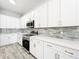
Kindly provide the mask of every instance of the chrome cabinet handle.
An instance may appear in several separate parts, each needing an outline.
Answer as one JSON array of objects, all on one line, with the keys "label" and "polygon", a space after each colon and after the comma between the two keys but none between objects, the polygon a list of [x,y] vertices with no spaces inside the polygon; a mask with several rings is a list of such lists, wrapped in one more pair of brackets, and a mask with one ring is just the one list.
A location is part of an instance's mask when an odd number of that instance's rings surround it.
[{"label": "chrome cabinet handle", "polygon": [[60,55],[57,53],[55,53],[55,59],[60,59]]},{"label": "chrome cabinet handle", "polygon": [[58,59],[60,59],[60,55],[58,53]]},{"label": "chrome cabinet handle", "polygon": [[53,47],[51,45],[47,45],[49,47]]},{"label": "chrome cabinet handle", "polygon": [[57,59],[57,53],[55,53],[55,59]]},{"label": "chrome cabinet handle", "polygon": [[74,55],[74,53],[70,52],[66,50],[65,49],[65,53],[67,53],[71,55]]},{"label": "chrome cabinet handle", "polygon": [[32,45],[35,47],[36,47],[36,44]]}]

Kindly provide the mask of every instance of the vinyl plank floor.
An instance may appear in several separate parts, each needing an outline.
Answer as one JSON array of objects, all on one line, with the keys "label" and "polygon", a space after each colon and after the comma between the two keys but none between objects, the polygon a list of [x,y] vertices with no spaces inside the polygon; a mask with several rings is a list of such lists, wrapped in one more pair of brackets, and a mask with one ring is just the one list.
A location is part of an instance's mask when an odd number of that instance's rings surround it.
[{"label": "vinyl plank floor", "polygon": [[0,59],[36,59],[33,57],[25,51],[23,47],[22,48],[19,44],[15,43],[17,44],[7,45],[9,46],[0,47]]}]

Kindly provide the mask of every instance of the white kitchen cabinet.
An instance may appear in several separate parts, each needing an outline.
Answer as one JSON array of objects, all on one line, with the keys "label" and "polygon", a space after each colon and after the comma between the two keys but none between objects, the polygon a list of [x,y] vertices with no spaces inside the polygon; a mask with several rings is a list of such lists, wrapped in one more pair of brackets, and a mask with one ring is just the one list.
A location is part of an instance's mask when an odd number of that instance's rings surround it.
[{"label": "white kitchen cabinet", "polygon": [[53,44],[45,42],[44,43],[44,59],[56,59],[57,57],[57,52],[56,48]]},{"label": "white kitchen cabinet", "polygon": [[36,57],[37,56],[36,53],[37,53],[36,50],[36,39],[31,38],[30,41],[30,53],[32,54]]},{"label": "white kitchen cabinet", "polygon": [[7,26],[7,22],[6,24],[7,21],[5,16],[4,15],[0,15],[0,28],[6,28]]},{"label": "white kitchen cabinet", "polygon": [[15,33],[13,34],[1,34],[0,37],[1,37],[0,40],[0,46],[7,45],[8,44],[12,44],[17,42],[17,34]]},{"label": "white kitchen cabinet", "polygon": [[32,12],[33,11],[29,12],[23,16],[20,20],[20,28],[27,28],[27,23],[33,20],[34,20],[34,11]]},{"label": "white kitchen cabinet", "polygon": [[60,13],[61,18],[62,26],[78,26],[78,2],[77,1],[79,0],[60,0],[60,11],[61,15]]},{"label": "white kitchen cabinet", "polygon": [[75,50],[65,47],[58,46],[50,43],[44,42],[44,59],[79,59],[79,55],[78,57],[79,54],[79,51]]},{"label": "white kitchen cabinet", "polygon": [[0,28],[19,28],[20,26],[19,19],[14,17],[4,15],[0,15],[1,19],[0,20]]},{"label": "white kitchen cabinet", "polygon": [[48,27],[54,27],[67,26],[78,26],[78,0],[52,0],[48,2]]},{"label": "white kitchen cabinet", "polygon": [[38,8],[33,11],[34,15],[33,13],[34,16],[33,17],[35,21],[34,26],[35,24],[35,28],[39,28],[40,26],[40,24],[39,13],[38,14],[39,10]]},{"label": "white kitchen cabinet", "polygon": [[[32,55],[33,55],[38,59],[79,59],[79,50],[74,49],[60,45],[59,44],[46,41],[45,42],[46,38],[42,37],[44,38],[38,37],[31,37],[30,40],[30,51]],[[49,40],[50,40],[50,39],[49,38]],[[44,41],[43,42],[43,40],[44,40]]]},{"label": "white kitchen cabinet", "polygon": [[45,27],[47,27],[47,3],[45,3],[43,4],[36,9],[35,9],[34,13],[35,11],[34,15],[35,19],[35,28],[39,28],[40,26],[40,28]]},{"label": "white kitchen cabinet", "polygon": [[14,17],[7,16],[6,21],[7,25],[6,23],[6,28],[19,28],[20,22],[19,24],[19,19]]},{"label": "white kitchen cabinet", "polygon": [[38,59],[43,59],[43,41],[38,40],[40,39],[35,38],[31,38],[30,41],[30,50],[31,54],[32,54]]},{"label": "white kitchen cabinet", "polygon": [[17,40],[20,45],[22,46],[22,43],[23,39],[22,41],[23,35],[23,34],[19,32],[17,34],[17,39],[19,40]]},{"label": "white kitchen cabinet", "polygon": [[78,22],[77,20],[78,24],[79,27],[79,0],[77,0],[78,2],[77,1],[78,5],[78,13],[77,11],[78,15]]},{"label": "white kitchen cabinet", "polygon": [[48,13],[47,8],[47,3],[44,3],[40,8],[39,13],[39,17],[40,27],[47,27],[47,11]]},{"label": "white kitchen cabinet", "polygon": [[50,0],[48,3],[48,26],[46,27],[58,27],[59,25],[59,4],[58,0]]},{"label": "white kitchen cabinet", "polygon": [[59,55],[59,59],[77,59],[77,58],[73,56],[66,53],[62,53]]},{"label": "white kitchen cabinet", "polygon": [[26,15],[25,15],[19,20],[20,22],[20,28],[27,28],[26,23]]},{"label": "white kitchen cabinet", "polygon": [[60,46],[58,47],[62,49],[59,51],[58,50],[59,55],[59,59],[79,59],[78,55],[79,53],[79,51],[68,48],[60,47]]},{"label": "white kitchen cabinet", "polygon": [[44,55],[43,57],[43,41],[41,41],[38,39],[37,38],[36,47],[36,55],[37,59],[43,59]]}]

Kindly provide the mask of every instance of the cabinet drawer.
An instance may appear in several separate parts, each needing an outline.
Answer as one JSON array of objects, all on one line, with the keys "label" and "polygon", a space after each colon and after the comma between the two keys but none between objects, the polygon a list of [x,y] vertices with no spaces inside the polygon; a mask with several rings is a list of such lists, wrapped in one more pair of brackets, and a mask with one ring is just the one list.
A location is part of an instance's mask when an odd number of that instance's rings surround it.
[{"label": "cabinet drawer", "polygon": [[70,48],[58,46],[57,48],[59,52],[61,52],[72,57],[76,57],[74,58],[79,59],[79,51],[77,50],[72,49]]},{"label": "cabinet drawer", "polygon": [[44,47],[47,46],[49,48],[53,48],[51,49],[57,50],[57,49],[56,45],[52,44],[53,43],[44,42]]}]

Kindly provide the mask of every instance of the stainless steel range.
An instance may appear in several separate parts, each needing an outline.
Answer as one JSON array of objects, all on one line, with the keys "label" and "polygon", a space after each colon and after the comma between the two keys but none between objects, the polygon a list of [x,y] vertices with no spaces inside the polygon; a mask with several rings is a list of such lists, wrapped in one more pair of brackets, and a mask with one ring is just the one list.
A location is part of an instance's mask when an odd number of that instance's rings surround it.
[{"label": "stainless steel range", "polygon": [[38,32],[32,33],[32,32],[29,34],[25,34],[23,35],[23,39],[22,44],[25,49],[29,52],[30,48],[30,37],[36,35],[38,35]]}]

